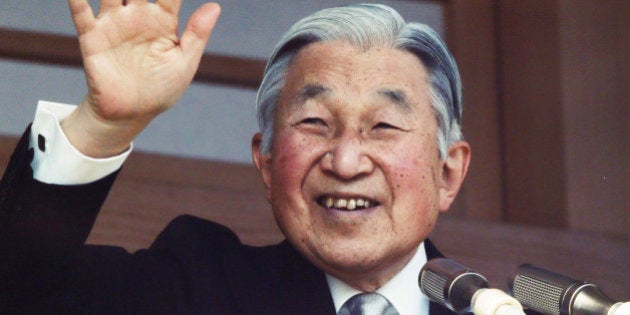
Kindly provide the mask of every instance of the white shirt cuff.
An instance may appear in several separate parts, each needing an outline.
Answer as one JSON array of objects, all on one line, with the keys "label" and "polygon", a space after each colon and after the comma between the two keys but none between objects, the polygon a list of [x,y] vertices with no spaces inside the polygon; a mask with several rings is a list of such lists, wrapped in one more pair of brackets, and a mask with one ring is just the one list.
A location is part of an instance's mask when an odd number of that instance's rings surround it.
[{"label": "white shirt cuff", "polygon": [[39,101],[33,123],[31,127],[30,142],[30,147],[34,149],[34,157],[31,164],[34,178],[41,182],[52,184],[67,185],[86,184],[100,179],[114,172],[120,168],[130,153],[132,148],[121,154],[110,158],[98,159],[86,156],[73,147],[61,129],[60,122],[74,110],[77,106],[43,101]]}]

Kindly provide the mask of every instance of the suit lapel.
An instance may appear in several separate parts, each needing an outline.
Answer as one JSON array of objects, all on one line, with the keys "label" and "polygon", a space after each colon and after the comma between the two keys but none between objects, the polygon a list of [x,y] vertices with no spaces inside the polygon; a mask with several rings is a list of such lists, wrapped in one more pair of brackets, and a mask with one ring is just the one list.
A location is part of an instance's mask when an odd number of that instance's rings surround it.
[{"label": "suit lapel", "polygon": [[233,254],[240,256],[226,261],[225,267],[227,271],[229,283],[241,314],[335,314],[334,304],[323,273],[300,255],[286,241],[278,245],[260,248],[250,247],[243,247],[241,251]]}]

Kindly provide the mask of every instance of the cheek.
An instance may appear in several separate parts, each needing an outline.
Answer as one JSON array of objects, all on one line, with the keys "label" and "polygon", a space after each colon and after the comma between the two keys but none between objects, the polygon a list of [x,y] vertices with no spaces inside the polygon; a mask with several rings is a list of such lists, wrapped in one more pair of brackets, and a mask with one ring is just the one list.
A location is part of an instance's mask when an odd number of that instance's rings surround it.
[{"label": "cheek", "polygon": [[421,207],[420,209],[416,208],[415,212],[422,211],[433,208],[437,205],[436,203],[437,191],[432,168],[426,162],[421,159],[402,160],[392,171],[392,175],[390,181],[397,202],[401,202],[408,204],[412,207]]},{"label": "cheek", "polygon": [[415,195],[427,192],[424,190],[432,188],[432,185],[436,184],[435,180],[435,160],[428,156],[427,152],[409,145],[387,150],[391,153],[388,159],[390,161],[385,164],[389,166],[388,174],[390,172],[390,181],[394,189],[409,190],[415,191]]},{"label": "cheek", "polygon": [[305,198],[303,187],[305,179],[315,166],[318,158],[318,151],[316,143],[299,134],[286,132],[277,134],[274,140],[273,151],[271,185],[271,201],[273,213],[278,224],[284,235],[293,240],[303,240],[312,229],[311,222],[308,216],[308,202]]},{"label": "cheek", "polygon": [[403,149],[398,151],[398,154],[392,156],[396,163],[390,163],[389,176],[390,185],[394,193],[395,213],[393,214],[398,222],[399,228],[406,231],[416,229],[420,226],[424,229],[431,229],[435,222],[438,212],[438,183],[436,180],[436,169],[435,164],[437,157],[427,156],[426,151]]},{"label": "cheek", "polygon": [[315,164],[317,157],[317,148],[316,143],[301,135],[296,133],[287,133],[279,133],[275,139],[274,144],[272,166],[272,193],[284,194],[286,198],[288,193],[292,193],[287,196],[299,196],[302,184],[307,174]]}]

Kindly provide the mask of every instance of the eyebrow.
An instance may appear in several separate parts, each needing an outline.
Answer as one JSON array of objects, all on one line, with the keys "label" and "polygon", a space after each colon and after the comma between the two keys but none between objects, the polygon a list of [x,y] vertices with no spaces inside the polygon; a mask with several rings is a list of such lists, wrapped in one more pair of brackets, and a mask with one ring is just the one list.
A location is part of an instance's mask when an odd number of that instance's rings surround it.
[{"label": "eyebrow", "polygon": [[411,112],[412,108],[404,91],[400,90],[394,90],[385,88],[377,91],[377,94],[383,96],[391,101],[398,106],[398,107],[406,112]]},{"label": "eyebrow", "polygon": [[320,84],[307,84],[299,90],[295,98],[295,104],[300,106],[309,100],[317,97],[324,94],[330,93],[332,90],[328,87],[326,87]]},{"label": "eyebrow", "polygon": [[[308,84],[301,88],[296,95],[294,104],[300,107],[309,100],[325,94],[331,93],[332,89],[321,84]],[[407,113],[412,112],[412,107],[405,92],[403,90],[397,89],[382,88],[377,91],[377,95],[383,96],[394,104],[400,109]]]}]

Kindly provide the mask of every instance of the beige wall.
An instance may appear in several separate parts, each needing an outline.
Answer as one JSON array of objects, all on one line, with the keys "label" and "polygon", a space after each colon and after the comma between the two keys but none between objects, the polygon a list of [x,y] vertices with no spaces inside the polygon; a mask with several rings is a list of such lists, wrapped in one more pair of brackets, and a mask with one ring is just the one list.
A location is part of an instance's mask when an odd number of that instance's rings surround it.
[{"label": "beige wall", "polygon": [[628,233],[630,229],[630,107],[630,92],[628,84],[630,80],[630,4],[623,1],[581,1],[560,1],[559,43],[561,79],[564,149],[566,156],[565,172],[567,197],[568,225],[575,228],[605,231],[616,231]]},{"label": "beige wall", "polygon": [[452,212],[455,215],[464,215],[497,221],[502,221],[504,217],[504,209],[502,173],[502,164],[500,116],[498,97],[495,30],[494,7],[491,1],[479,1],[458,0],[448,2],[449,7],[446,11],[447,35],[446,40],[458,63],[463,82],[464,98],[463,130],[465,137],[472,145],[472,160],[468,176]]},{"label": "beige wall", "polygon": [[473,160],[470,176],[457,207],[456,214],[464,213],[469,216],[502,220],[506,222],[596,231],[628,235],[630,219],[630,154],[628,98],[628,52],[629,6],[622,1],[583,1],[455,0],[446,2],[449,8],[446,22],[449,42],[460,65],[465,87],[465,133],[473,147]]},{"label": "beige wall", "polygon": [[501,94],[500,105],[502,111],[506,194],[506,217],[508,221],[553,226],[567,226],[567,212],[565,162],[563,135],[560,62],[558,30],[557,1],[520,1],[508,0],[499,2],[497,39],[499,43],[500,83]]}]

